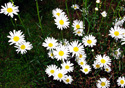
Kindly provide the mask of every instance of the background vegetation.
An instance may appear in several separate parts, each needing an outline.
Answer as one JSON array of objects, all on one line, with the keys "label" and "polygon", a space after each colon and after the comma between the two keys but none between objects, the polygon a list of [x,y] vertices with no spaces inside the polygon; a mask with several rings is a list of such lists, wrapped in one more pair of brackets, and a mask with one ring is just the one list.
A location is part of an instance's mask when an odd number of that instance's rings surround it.
[{"label": "background vegetation", "polygon": [[[101,3],[98,7],[100,8],[98,12],[95,12],[94,7],[95,9],[96,4],[95,0],[48,0],[38,1],[42,26],[42,32],[40,26],[39,28],[39,23],[35,0],[13,0],[16,6],[20,6],[19,7],[20,12],[19,13],[21,18],[24,25],[24,27],[21,23],[18,17],[19,16],[14,16],[14,18],[12,19],[4,14],[0,14],[0,49],[0,87],[3,88],[37,88],[56,87],[54,88],[63,87],[75,87],[85,88],[89,87],[94,88],[96,87],[96,82],[100,77],[104,77],[111,78],[110,82],[111,84],[111,88],[117,88],[116,79],[120,76],[121,76],[125,75],[124,73],[125,59],[124,55],[125,51],[125,47],[121,46],[121,42],[117,42],[112,38],[108,36],[109,31],[112,26],[113,28],[112,22],[117,18],[123,17],[125,12],[120,9],[120,7],[124,5],[123,1],[117,0],[102,0],[102,5]],[[87,75],[83,74],[80,70],[80,68],[76,62],[75,62],[73,57],[70,62],[74,63],[74,68],[75,66],[74,72],[70,74],[72,75],[74,80],[71,85],[66,85],[62,82],[54,81],[52,77],[49,78],[45,73],[46,66],[51,64],[55,64],[59,66],[60,62],[58,62],[55,60],[50,59],[47,55],[48,52],[43,48],[42,43],[47,36],[52,37],[53,37],[60,40],[61,38],[61,31],[57,29],[55,24],[54,23],[54,19],[52,16],[52,10],[56,8],[58,8],[56,7],[63,9],[67,14],[69,18],[71,23],[72,23],[74,19],[79,19],[84,21],[86,27],[84,31],[85,31],[85,35],[89,33],[95,35],[98,41],[97,44],[94,48],[94,52],[92,52],[92,48],[87,49],[87,46],[86,48],[87,60],[88,64],[92,66],[96,54],[105,54],[109,55],[112,60],[112,69],[111,73],[107,73],[103,71],[99,70],[94,70],[93,68],[91,73]],[[33,46],[32,50],[23,55],[19,54],[15,51],[16,49],[12,46],[9,45],[7,35],[9,35],[9,31],[12,31],[13,29],[20,30],[25,34],[25,38],[26,40],[31,42]],[[63,30],[63,36],[70,41],[71,40],[78,39],[82,39],[82,38],[75,36],[71,33],[72,31],[71,24],[69,28],[70,29]],[[82,8],[86,8],[89,10],[89,14],[86,17],[83,12],[71,10],[71,5],[76,3],[81,6],[79,7]],[[121,48],[122,52],[122,56],[120,59],[116,60],[114,58],[111,54],[112,51],[118,48]],[[103,18],[100,14],[100,12],[104,11],[105,9],[107,13],[108,14],[106,18]],[[0,4],[3,5],[8,2],[10,1],[6,0],[0,0]],[[16,17],[17,21],[14,20]],[[125,23],[123,26],[124,26],[125,29]]]}]

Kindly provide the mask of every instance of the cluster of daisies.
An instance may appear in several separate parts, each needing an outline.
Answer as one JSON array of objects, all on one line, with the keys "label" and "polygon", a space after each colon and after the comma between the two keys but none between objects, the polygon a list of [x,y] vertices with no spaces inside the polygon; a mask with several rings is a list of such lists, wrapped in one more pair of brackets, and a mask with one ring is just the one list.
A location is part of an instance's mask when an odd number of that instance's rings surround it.
[{"label": "cluster of daisies", "polygon": [[4,4],[6,5],[4,6],[0,6],[2,7],[0,11],[0,13],[2,13],[6,15],[11,16],[13,19],[14,14],[17,15],[18,15],[19,9],[18,10],[19,7],[15,5],[14,4],[14,3],[9,2]]},{"label": "cluster of daisies", "polygon": [[109,35],[117,41],[119,40],[117,39],[121,39],[121,43],[122,41],[121,45],[124,45],[125,43],[125,30],[122,26],[125,20],[125,18],[124,16],[122,20],[120,20],[120,19],[115,21],[114,26],[115,27],[110,27],[112,28],[108,31],[110,32]]},{"label": "cluster of daisies", "polygon": [[21,30],[15,31],[17,30],[14,30],[9,32],[10,35],[6,36],[11,40],[7,41],[11,44],[9,45],[13,45],[14,43],[14,47],[17,48],[16,50],[18,54],[20,51],[22,55],[23,54],[24,54],[28,51],[26,50],[31,50],[33,48],[32,44],[29,43],[31,42],[26,42],[24,38],[25,37],[22,31],[21,33]]},{"label": "cluster of daisies", "polygon": [[111,68],[111,58],[110,60],[109,56],[103,55],[104,56],[100,55],[96,55],[95,59],[96,59],[94,62],[93,66],[95,69],[99,69],[99,68],[103,69],[104,68],[107,73],[108,71],[108,74],[111,70],[110,66]]},{"label": "cluster of daisies", "polygon": [[[42,45],[43,45],[48,51],[49,49],[48,54],[51,59],[56,59],[58,61],[62,61],[62,65],[61,63],[62,68],[58,68],[57,70],[57,66],[53,65],[51,65],[47,66],[46,71],[46,73],[50,76],[54,76],[55,81],[56,80],[61,80],[59,81],[63,80],[65,84],[70,84],[72,81],[73,80],[71,76],[70,77],[70,80],[69,78],[66,74],[68,73],[66,72],[73,72],[73,65],[69,60],[74,57],[78,64],[82,68],[81,70],[84,74],[88,74],[91,70],[90,66],[87,64],[86,59],[86,55],[84,50],[84,46],[85,45],[86,47],[87,45],[91,47],[95,45],[96,45],[96,41],[97,41],[94,36],[94,39],[92,35],[88,36],[85,36],[87,37],[83,38],[83,42],[84,44],[83,46],[83,44],[76,40],[77,41],[74,41],[70,42],[65,39],[64,39],[61,41],[59,41],[55,39],[52,37],[53,38],[48,37],[46,38]],[[69,81],[66,81],[67,77]],[[67,76],[65,77],[65,74]],[[61,73],[61,78],[60,76]]]},{"label": "cluster of daisies", "polygon": [[[55,17],[54,22],[55,20],[55,24],[56,24],[58,29],[62,30],[68,28],[69,27],[69,23],[70,23],[68,18],[66,14],[64,13],[66,12],[62,12],[64,11],[59,8],[57,8],[53,10],[52,13],[53,13],[53,17]],[[73,21],[73,26],[72,24],[73,29],[74,33],[73,31],[74,34],[79,36],[83,36],[84,32],[83,29],[85,29],[85,25],[83,25],[83,21],[77,20],[77,19]]]},{"label": "cluster of daisies", "polygon": [[[106,78],[99,78],[101,79],[97,80],[96,86],[99,88],[109,88],[110,86],[110,81]],[[125,84],[125,77],[123,75],[122,77],[118,77],[117,82],[118,86],[122,86],[120,87],[124,88]]]}]

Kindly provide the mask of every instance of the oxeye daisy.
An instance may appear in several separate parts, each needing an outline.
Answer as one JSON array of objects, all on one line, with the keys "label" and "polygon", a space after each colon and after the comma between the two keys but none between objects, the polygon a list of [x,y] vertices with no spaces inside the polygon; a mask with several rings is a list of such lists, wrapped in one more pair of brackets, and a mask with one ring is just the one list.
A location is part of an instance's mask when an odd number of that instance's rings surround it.
[{"label": "oxeye daisy", "polygon": [[122,28],[121,28],[118,26],[114,26],[114,28],[110,28],[112,29],[108,31],[111,32],[109,34],[111,37],[116,39],[117,40],[123,38],[122,33],[123,35],[123,31]]},{"label": "oxeye daisy", "polygon": [[54,80],[59,80],[60,82],[65,79],[63,78],[65,77],[66,71],[62,69],[57,69],[57,71],[56,71],[54,76]]},{"label": "oxeye daisy", "polygon": [[118,49],[114,51],[113,55],[115,59],[119,59],[119,58],[121,55],[120,48],[118,48]]},{"label": "oxeye daisy", "polygon": [[96,86],[99,88],[109,88],[110,86],[110,81],[105,78],[99,78],[101,79],[97,80]]},{"label": "oxeye daisy", "polygon": [[53,53],[55,57],[57,60],[63,60],[63,61],[68,59],[69,53],[68,48],[67,48],[64,46],[58,46],[57,48],[56,46],[56,51],[55,49]]},{"label": "oxeye daisy", "polygon": [[83,69],[80,69],[83,73],[88,74],[91,70],[90,66],[89,65],[85,65],[81,68]]},{"label": "oxeye daisy", "polygon": [[100,67],[100,63],[96,61],[95,60],[93,66],[95,69],[99,69]]},{"label": "oxeye daisy", "polygon": [[23,35],[20,29],[19,31],[13,30],[13,32],[10,31],[9,34],[11,35],[7,36],[7,37],[11,39],[7,42],[10,42],[10,45],[20,43],[25,41],[24,38],[24,33]]},{"label": "oxeye daisy", "polygon": [[45,39],[45,43],[44,41],[42,45],[43,46],[47,48],[47,50],[51,50],[56,48],[58,44],[56,38],[55,40],[52,36],[52,38],[48,37]]},{"label": "oxeye daisy", "polygon": [[111,65],[111,58],[110,60],[109,56],[103,55],[104,56],[98,55],[97,54],[96,58],[95,58],[98,63],[100,63],[100,67],[107,66],[107,65]]},{"label": "oxeye daisy", "polygon": [[63,70],[67,71],[68,72],[73,72],[73,68],[74,69],[72,62],[71,64],[70,61],[65,61],[67,62],[63,62],[61,65]]},{"label": "oxeye daisy", "polygon": [[106,11],[104,11],[100,14],[104,17],[108,16],[107,15]]},{"label": "oxeye daisy", "polygon": [[118,87],[119,86],[120,86],[124,88],[125,86],[125,77],[123,75],[121,78],[120,76],[117,80]]},{"label": "oxeye daisy", "polygon": [[48,54],[48,56],[52,59],[54,59],[54,56],[53,51],[49,51]]},{"label": "oxeye daisy", "polygon": [[31,50],[33,48],[32,44],[29,43],[31,42],[22,42],[17,44],[14,46],[18,49],[16,50],[18,54],[20,51],[22,55],[23,54],[24,54],[28,51],[26,50]]},{"label": "oxeye daisy", "polygon": [[68,28],[69,26],[69,20],[66,15],[61,15],[61,16],[56,18],[55,20],[55,24],[56,24],[58,29],[62,30]]},{"label": "oxeye daisy", "polygon": [[78,59],[78,64],[82,67],[84,67],[86,64],[87,63],[85,59],[80,59],[79,61]]},{"label": "oxeye daisy", "polygon": [[108,66],[104,66],[105,71],[109,73],[111,72],[111,68]]},{"label": "oxeye daisy", "polygon": [[83,21],[78,20],[74,20],[73,23],[72,27],[73,27],[74,30],[80,29],[84,29],[85,27],[83,25]]},{"label": "oxeye daisy", "polygon": [[68,39],[63,39],[63,41],[60,41],[60,44],[66,47],[70,46],[69,45],[69,41],[66,40]]},{"label": "oxeye daisy", "polygon": [[94,36],[90,35],[86,36],[82,39],[82,41],[86,47],[87,46],[91,47],[95,46],[97,41]]},{"label": "oxeye daisy", "polygon": [[83,33],[83,29],[76,29],[78,30],[74,30],[73,34],[74,32],[74,34],[79,36],[83,36],[84,32]]},{"label": "oxeye daisy", "polygon": [[6,5],[5,6],[1,6],[2,8],[0,13],[4,13],[4,14],[12,17],[13,19],[14,14],[17,15],[18,15],[19,9],[18,11],[18,6],[13,5],[13,3],[9,2],[4,4]]},{"label": "oxeye daisy", "polygon": [[57,71],[57,66],[55,65],[48,65],[45,71],[46,73],[46,75],[47,73],[49,77],[52,76],[54,76],[56,71]]},{"label": "oxeye daisy", "polygon": [[67,84],[71,84],[71,83],[73,80],[71,76],[69,75],[68,77],[66,74],[63,80],[64,83]]},{"label": "oxeye daisy", "polygon": [[66,13],[62,12],[64,11],[59,8],[55,8],[57,9],[52,10],[53,17],[58,17],[65,14]]},{"label": "oxeye daisy", "polygon": [[86,56],[85,52],[83,52],[79,54],[80,55],[76,57],[76,61],[83,59],[86,59]]},{"label": "oxeye daisy", "polygon": [[74,9],[74,10],[79,9],[79,5],[78,4],[74,4],[70,7]]},{"label": "oxeye daisy", "polygon": [[72,52],[72,56],[77,55],[75,56],[79,56],[80,53],[84,52],[84,48],[82,44],[77,41],[74,41],[70,43],[69,47],[69,51]]}]

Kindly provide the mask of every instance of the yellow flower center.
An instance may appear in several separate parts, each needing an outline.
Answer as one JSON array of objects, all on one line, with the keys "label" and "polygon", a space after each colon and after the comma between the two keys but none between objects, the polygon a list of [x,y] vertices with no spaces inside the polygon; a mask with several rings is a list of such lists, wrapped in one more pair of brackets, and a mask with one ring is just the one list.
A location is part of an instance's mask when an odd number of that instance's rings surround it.
[{"label": "yellow flower center", "polygon": [[101,86],[105,86],[105,82],[101,82]]},{"label": "yellow flower center", "polygon": [[64,54],[64,52],[63,51],[59,51],[58,55],[59,54],[61,56],[65,55]]},{"label": "yellow flower center", "polygon": [[51,56],[53,56],[53,53],[51,53]]},{"label": "yellow flower center", "polygon": [[97,64],[96,67],[97,68],[99,68],[101,66]]},{"label": "yellow flower center", "polygon": [[50,73],[52,74],[56,71],[53,70],[51,70]]},{"label": "yellow flower center", "polygon": [[123,84],[124,84],[124,80],[121,80],[120,83]]},{"label": "yellow flower center", "polygon": [[65,21],[61,20],[59,21],[60,25],[63,25],[65,23],[63,22]]},{"label": "yellow flower center", "polygon": [[56,15],[60,16],[60,13],[56,13]]},{"label": "yellow flower center", "polygon": [[115,51],[114,54],[117,55],[118,53],[118,51]]},{"label": "yellow flower center", "polygon": [[79,23],[78,25],[77,23],[76,28],[79,29],[80,27]]},{"label": "yellow flower center", "polygon": [[91,40],[87,40],[87,43],[90,44],[93,42]]},{"label": "yellow flower center", "polygon": [[66,78],[66,82],[69,82],[71,80],[67,79]]},{"label": "yellow flower center", "polygon": [[76,33],[80,34],[82,32],[79,31]]},{"label": "yellow flower center", "polygon": [[75,5],[74,8],[77,8]]},{"label": "yellow flower center", "polygon": [[107,69],[106,67],[106,71],[109,71],[108,67]]},{"label": "yellow flower center", "polygon": [[63,76],[62,72],[61,74],[60,72],[58,75],[59,78],[62,78]]},{"label": "yellow flower center", "polygon": [[80,61],[80,65],[83,65],[85,63],[81,62]]},{"label": "yellow flower center", "polygon": [[106,62],[105,59],[101,59],[101,63],[105,64],[104,63]]},{"label": "yellow flower center", "polygon": [[48,46],[51,47],[54,45],[51,43],[49,43]]},{"label": "yellow flower center", "polygon": [[88,72],[88,69],[86,68],[83,70],[86,72]]},{"label": "yellow flower center", "polygon": [[19,41],[19,37],[17,36],[16,36],[12,39],[16,42]]},{"label": "yellow flower center", "polygon": [[7,11],[9,13],[13,12],[13,9],[12,8],[8,8]]},{"label": "yellow flower center", "polygon": [[76,53],[77,51],[78,53],[79,49],[78,47],[74,47],[73,49]]},{"label": "yellow flower center", "polygon": [[19,48],[24,49],[26,48],[25,45],[20,45],[22,46]]},{"label": "yellow flower center", "polygon": [[82,54],[81,55],[80,53],[79,58],[82,58]]},{"label": "yellow flower center", "polygon": [[67,65],[66,64],[65,69],[69,69],[69,66]]},{"label": "yellow flower center", "polygon": [[115,36],[119,36],[119,32],[117,31],[115,31],[114,34]]}]

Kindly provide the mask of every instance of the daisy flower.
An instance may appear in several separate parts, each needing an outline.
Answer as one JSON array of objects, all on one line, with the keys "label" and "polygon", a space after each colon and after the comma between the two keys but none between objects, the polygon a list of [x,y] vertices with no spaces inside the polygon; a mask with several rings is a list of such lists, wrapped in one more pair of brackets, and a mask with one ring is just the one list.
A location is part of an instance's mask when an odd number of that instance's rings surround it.
[{"label": "daisy flower", "polygon": [[29,43],[31,42],[22,42],[17,44],[16,43],[15,48],[17,48],[16,52],[17,50],[17,53],[21,52],[21,54],[24,54],[28,51],[26,50],[31,50],[33,48],[32,44]]},{"label": "daisy flower", "polygon": [[74,4],[70,7],[73,8],[75,10],[79,9],[79,5],[78,4]]},{"label": "daisy flower", "polygon": [[52,38],[48,37],[45,39],[45,43],[44,41],[42,45],[43,46],[47,48],[47,50],[51,50],[56,48],[58,44],[56,38],[55,40],[52,36]]},{"label": "daisy flower", "polygon": [[106,11],[104,11],[100,14],[104,17],[108,16],[107,15]]},{"label": "daisy flower", "polygon": [[80,29],[84,29],[85,27],[83,25],[83,21],[78,20],[74,20],[73,23],[72,28],[73,26],[74,30]]},{"label": "daisy flower", "polygon": [[78,64],[82,67],[84,67],[86,64],[87,63],[85,59],[80,59],[79,61],[78,59]]},{"label": "daisy flower", "polygon": [[109,88],[110,86],[110,81],[105,78],[99,78],[101,79],[97,80],[96,86],[99,88]]},{"label": "daisy flower", "polygon": [[76,61],[83,59],[86,59],[86,56],[85,52],[83,52],[79,54],[80,55],[76,57]]},{"label": "daisy flower", "polygon": [[118,49],[114,51],[113,56],[116,58],[114,59],[119,59],[119,58],[121,55],[120,48],[118,48]]},{"label": "daisy flower", "polygon": [[90,35],[86,36],[82,39],[82,41],[86,47],[87,46],[91,47],[95,46],[97,41],[94,36]]},{"label": "daisy flower", "polygon": [[56,71],[54,76],[54,80],[59,80],[60,82],[65,79],[63,78],[65,77],[66,71],[62,69],[57,69],[57,71]]},{"label": "daisy flower", "polygon": [[71,64],[70,61],[66,61],[68,62],[63,62],[61,65],[63,70],[67,71],[68,72],[73,72],[73,68],[74,69],[72,62]]},{"label": "daisy flower", "polygon": [[57,71],[57,66],[55,65],[48,65],[45,71],[46,73],[46,75],[47,73],[49,77],[52,76],[54,76],[56,71]]},{"label": "daisy flower", "polygon": [[49,51],[48,54],[48,56],[52,59],[54,59],[54,56],[53,51]]},{"label": "daisy flower", "polygon": [[111,68],[108,66],[104,66],[105,71],[109,73],[111,72]]},{"label": "daisy flower", "polygon": [[96,3],[100,3],[100,0],[96,0]]},{"label": "daisy flower", "polygon": [[57,17],[56,18],[62,15],[65,15],[65,13],[63,12],[64,11],[59,8],[55,8],[57,9],[52,10],[53,17]]},{"label": "daisy flower", "polygon": [[118,26],[114,26],[114,28],[110,28],[112,29],[108,31],[111,32],[109,34],[111,37],[116,39],[117,40],[123,38],[122,33],[123,35],[123,31],[122,28],[121,28]]},{"label": "daisy flower", "polygon": [[100,63],[96,61],[95,60],[93,65],[94,69],[96,69],[100,68]]},{"label": "daisy flower", "polygon": [[69,20],[66,15],[60,15],[62,16],[55,18],[57,19],[53,19],[55,20],[55,24],[56,24],[58,29],[62,30],[68,28],[69,26]]},{"label": "daisy flower", "polygon": [[81,68],[83,69],[80,69],[83,73],[88,74],[91,70],[90,66],[89,65],[85,65]]},{"label": "daisy flower", "polygon": [[95,11],[98,11],[99,10],[98,7],[95,7]]},{"label": "daisy flower", "polygon": [[79,56],[80,53],[84,52],[84,48],[82,44],[80,43],[77,42],[79,41],[75,41],[71,42],[71,44],[69,46],[69,51],[72,52],[72,58],[74,55]]},{"label": "daisy flower", "polygon": [[83,36],[84,32],[83,33],[83,29],[76,29],[78,30],[74,30],[73,34],[74,32],[74,34],[79,36]]},{"label": "daisy flower", "polygon": [[13,3],[9,2],[4,5],[6,6],[1,6],[2,8],[0,13],[2,13],[6,15],[11,16],[13,19],[14,14],[17,15],[18,15],[19,9],[18,11],[18,6],[13,5]]},{"label": "daisy flower", "polygon": [[57,60],[63,60],[63,61],[68,59],[69,53],[68,48],[67,48],[64,46],[58,46],[57,48],[56,46],[56,51],[55,49],[53,53],[55,57]]},{"label": "daisy flower", "polygon": [[23,35],[20,29],[19,31],[13,30],[13,32],[10,31],[9,34],[11,35],[7,36],[7,37],[11,39],[7,42],[10,42],[10,45],[20,43],[25,41],[24,38],[24,33]]},{"label": "daisy flower", "polygon": [[71,84],[71,83],[73,80],[71,76],[69,75],[68,77],[66,74],[63,80],[64,83],[67,84]]},{"label": "daisy flower", "polygon": [[64,40],[59,42],[61,43],[58,45],[64,45],[62,46],[68,47],[69,45],[69,41],[66,40],[68,39],[62,39]]},{"label": "daisy flower", "polygon": [[98,55],[97,54],[96,58],[95,58],[98,63],[100,63],[100,67],[107,66],[107,65],[111,65],[111,58],[110,60],[109,56],[103,55],[104,56]]},{"label": "daisy flower", "polygon": [[118,87],[119,86],[120,86],[124,88],[125,86],[125,77],[123,75],[121,78],[120,76],[117,80]]}]

